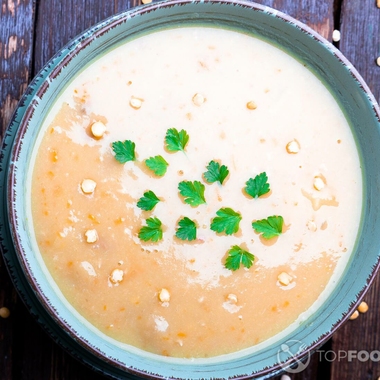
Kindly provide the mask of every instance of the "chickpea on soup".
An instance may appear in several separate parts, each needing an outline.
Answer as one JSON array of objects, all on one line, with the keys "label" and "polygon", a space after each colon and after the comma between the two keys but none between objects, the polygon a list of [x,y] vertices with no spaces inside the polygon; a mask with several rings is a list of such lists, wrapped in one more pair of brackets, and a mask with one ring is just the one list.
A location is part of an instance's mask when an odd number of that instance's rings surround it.
[{"label": "chickpea on soup", "polygon": [[140,37],[112,50],[84,69],[61,94],[45,122],[36,157],[32,183],[33,219],[36,241],[48,269],[64,296],[82,316],[103,333],[116,340],[157,354],[178,357],[208,357],[234,352],[257,344],[304,320],[315,304],[328,294],[329,285],[336,282],[354,246],[361,214],[362,184],[359,157],[349,125],[334,98],[323,84],[306,66],[283,51],[257,38],[232,31],[202,27],[190,27],[162,31]]}]

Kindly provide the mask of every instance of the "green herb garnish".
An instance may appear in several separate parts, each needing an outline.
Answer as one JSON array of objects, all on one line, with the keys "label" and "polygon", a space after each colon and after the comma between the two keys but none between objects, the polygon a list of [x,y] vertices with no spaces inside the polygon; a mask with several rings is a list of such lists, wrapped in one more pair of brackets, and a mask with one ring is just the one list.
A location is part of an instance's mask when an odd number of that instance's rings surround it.
[{"label": "green herb garnish", "polygon": [[226,258],[225,265],[226,268],[231,270],[234,271],[240,268],[241,263],[244,267],[249,268],[252,266],[254,259],[254,255],[244,250],[240,247],[237,245],[235,245],[231,247],[231,248],[228,252],[228,257]]},{"label": "green herb garnish", "polygon": [[253,179],[251,177],[246,183],[246,187],[244,188],[245,192],[253,198],[256,198],[261,196],[269,192],[270,190],[270,186],[268,182],[267,183],[268,179],[266,172],[262,172]]},{"label": "green herb garnish", "polygon": [[176,237],[182,240],[186,240],[191,241],[196,239],[196,223],[187,217],[183,217],[178,223],[179,227],[176,232]]},{"label": "green herb garnish", "polygon": [[115,154],[115,156],[116,160],[123,164],[129,161],[133,161],[136,160],[135,151],[135,143],[129,140],[125,140],[124,142],[120,141],[113,142],[112,144],[112,148]]},{"label": "green herb garnish", "polygon": [[146,223],[147,225],[142,227],[139,232],[138,235],[139,238],[144,241],[151,241],[156,242],[162,239],[163,234],[162,227],[161,229],[162,224],[160,220],[157,217],[147,218]]},{"label": "green herb garnish", "polygon": [[180,151],[184,151],[189,139],[189,136],[185,130],[178,131],[176,128],[172,128],[167,130],[165,138],[166,148],[169,151],[173,152]]},{"label": "green herb garnish", "polygon": [[224,232],[228,235],[231,235],[237,232],[239,228],[239,224],[242,218],[241,214],[235,211],[230,208],[221,208],[216,212],[217,216],[212,220],[211,225],[211,230],[219,233]]},{"label": "green herb garnish", "polygon": [[153,209],[155,206],[160,200],[155,194],[153,191],[149,190],[143,194],[143,198],[142,196],[137,203],[137,206],[141,209],[145,211],[149,211]]},{"label": "green herb garnish", "polygon": [[283,225],[283,217],[281,216],[271,216],[266,219],[259,220],[254,222],[252,222],[252,226],[255,231],[262,234],[261,236],[266,239],[270,239],[274,237],[278,236],[282,233]]},{"label": "green herb garnish", "polygon": [[156,155],[158,156],[151,157],[146,160],[145,161],[146,166],[151,170],[153,171],[155,175],[159,176],[163,176],[166,172],[167,170],[168,162],[160,155]]},{"label": "green herb garnish", "polygon": [[218,181],[219,181],[221,185],[227,176],[228,176],[229,172],[228,167],[224,165],[220,165],[218,162],[211,160],[213,161],[210,161],[207,167],[206,166],[207,170],[204,174],[204,178],[205,178],[207,182],[212,183]]},{"label": "green herb garnish", "polygon": [[179,183],[178,188],[180,193],[184,198],[184,202],[190,205],[195,207],[200,205],[201,204],[206,203],[204,195],[205,187],[201,182],[197,181],[183,181]]}]

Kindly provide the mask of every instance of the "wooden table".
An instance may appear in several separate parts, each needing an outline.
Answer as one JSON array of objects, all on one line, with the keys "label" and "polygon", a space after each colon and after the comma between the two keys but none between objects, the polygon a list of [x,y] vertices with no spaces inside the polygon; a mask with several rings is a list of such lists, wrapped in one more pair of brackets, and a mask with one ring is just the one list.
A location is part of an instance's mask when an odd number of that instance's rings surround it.
[{"label": "wooden table", "polygon": [[[53,55],[72,38],[95,23],[113,14],[140,4],[140,0],[2,0],[0,12],[0,136],[2,137],[19,99],[30,81]],[[105,378],[74,359],[53,342],[30,314],[16,293],[3,262],[0,257],[0,307],[6,306],[12,314],[6,319],[0,318],[0,380],[16,379],[100,379]],[[359,71],[369,86],[378,102],[380,98],[380,68],[376,63],[376,58],[380,56],[380,11],[375,0],[260,0],[256,1],[285,12],[310,26],[331,42],[333,29],[341,30],[341,40],[335,44]],[[380,361],[365,360],[365,353],[358,359],[337,358],[350,350],[355,352],[380,350],[380,299],[377,295],[380,290],[379,276],[365,297],[370,309],[354,321],[349,321],[320,349],[325,351],[314,354],[308,367],[302,373],[291,375],[292,379],[314,380],[378,379],[380,375]]]}]

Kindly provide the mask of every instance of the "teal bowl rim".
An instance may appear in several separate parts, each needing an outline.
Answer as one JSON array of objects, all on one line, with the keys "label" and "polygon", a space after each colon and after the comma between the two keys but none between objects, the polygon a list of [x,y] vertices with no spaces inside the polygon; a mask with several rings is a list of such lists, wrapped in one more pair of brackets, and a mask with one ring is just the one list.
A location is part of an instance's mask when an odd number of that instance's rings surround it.
[{"label": "teal bowl rim", "polygon": [[[134,8],[106,19],[81,34],[59,51],[44,67],[31,83],[21,99],[4,137],[0,159],[0,188],[4,193],[3,204],[9,215],[0,215],[0,245],[9,271],[17,289],[30,310],[37,317],[53,338],[76,357],[97,370],[114,377],[173,378],[233,378],[241,379],[271,377],[296,364],[298,360],[304,360],[330,337],[356,307],[373,280],[380,265],[379,244],[371,244],[371,257],[363,257],[370,266],[360,271],[360,275],[351,286],[341,282],[338,293],[345,293],[342,302],[338,305],[330,295],[324,304],[326,309],[325,320],[317,327],[319,332],[313,330],[312,318],[298,328],[297,338],[307,340],[307,348],[299,354],[281,359],[280,363],[273,357],[270,361],[250,362],[252,355],[248,358],[228,360],[224,363],[216,362],[210,366],[205,362],[197,367],[189,363],[184,370],[182,365],[170,361],[168,365],[159,361],[148,369],[143,359],[139,366],[127,365],[120,358],[112,357],[104,353],[101,347],[97,347],[79,335],[66,320],[61,317],[55,306],[45,294],[36,276],[35,268],[31,268],[30,253],[25,247],[23,237],[19,233],[25,226],[23,211],[18,208],[23,192],[22,173],[25,166],[25,140],[30,132],[29,121],[37,117],[38,107],[48,107],[42,102],[55,78],[70,68],[72,62],[79,59],[81,52],[87,49],[96,57],[98,38],[104,35],[110,46],[120,41],[120,36],[116,34],[107,40],[107,33],[112,33],[123,25],[130,25],[124,37],[138,33],[139,17],[149,21],[145,31],[155,30],[169,13],[178,17],[172,27],[185,23],[193,25],[206,23],[212,26],[232,16],[235,29],[246,28],[252,15],[282,26],[289,33],[298,37],[299,55],[311,47],[323,53],[322,62],[305,62],[319,75],[325,75],[325,79],[335,79],[324,72],[324,64],[332,62],[342,68],[342,76],[356,91],[350,104],[356,104],[358,110],[364,107],[368,112],[367,126],[379,137],[369,142],[371,154],[380,153],[380,113],[379,108],[367,85],[348,60],[330,43],[311,29],[287,15],[268,7],[245,1],[214,0],[210,1],[170,0]],[[364,199],[363,208],[365,216],[361,231],[369,231],[380,237],[380,227],[371,222],[379,220],[379,207],[373,211],[372,197],[380,184],[375,176],[365,174],[370,170],[367,160],[363,160],[363,175],[366,179],[363,194]],[[335,94],[343,108],[349,104],[344,94]],[[355,130],[357,140],[364,146],[364,137]],[[267,33],[263,25],[263,30],[255,29],[255,33]],[[357,124],[356,116],[351,114],[350,120]],[[231,369],[232,362],[243,366]],[[307,332],[316,334],[314,338],[308,338]],[[380,164],[379,158],[371,165]],[[361,149],[361,156],[368,154]],[[347,270],[351,268],[353,257]],[[260,28],[259,24],[251,28]],[[161,366],[166,366],[163,373]],[[281,36],[282,43],[285,37]]]}]

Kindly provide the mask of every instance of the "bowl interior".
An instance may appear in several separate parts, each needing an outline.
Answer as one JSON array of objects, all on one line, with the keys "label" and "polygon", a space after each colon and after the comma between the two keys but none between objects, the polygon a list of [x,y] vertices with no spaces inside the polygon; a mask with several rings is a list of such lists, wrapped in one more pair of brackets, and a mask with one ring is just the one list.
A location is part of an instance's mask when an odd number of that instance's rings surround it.
[{"label": "bowl interior", "polygon": [[[85,32],[64,48],[51,60],[30,85],[19,106],[11,124],[6,144],[12,148],[3,147],[2,167],[7,170],[6,201],[9,215],[10,229],[1,233],[10,236],[16,249],[16,255],[27,281],[23,286],[29,286],[57,325],[75,339],[84,350],[81,355],[95,356],[94,366],[106,364],[106,372],[112,372],[115,367],[119,374],[126,372],[145,377],[172,378],[215,378],[260,376],[265,377],[280,371],[283,366],[279,362],[293,364],[295,359],[283,353],[279,358],[279,349],[284,342],[303,342],[306,348],[298,356],[304,358],[326,340],[337,327],[346,319],[369,285],[379,266],[380,243],[376,237],[380,235],[379,211],[380,203],[376,195],[380,180],[376,173],[380,163],[379,109],[372,95],[359,75],[348,61],[329,43],[305,26],[279,12],[253,3],[220,1],[198,3],[187,1],[170,1],[141,7],[116,15]],[[319,305],[309,318],[263,344],[232,354],[206,359],[188,360],[162,357],[116,342],[100,333],[81,317],[62,296],[46,268],[37,248],[32,232],[30,188],[31,164],[41,137],[40,128],[55,100],[75,75],[97,58],[117,46],[139,36],[162,29],[197,25],[231,29],[258,37],[285,51],[308,67],[328,88],[343,111],[351,127],[361,159],[363,179],[363,198],[361,226],[354,251],[340,279],[335,284],[327,299]]]}]

